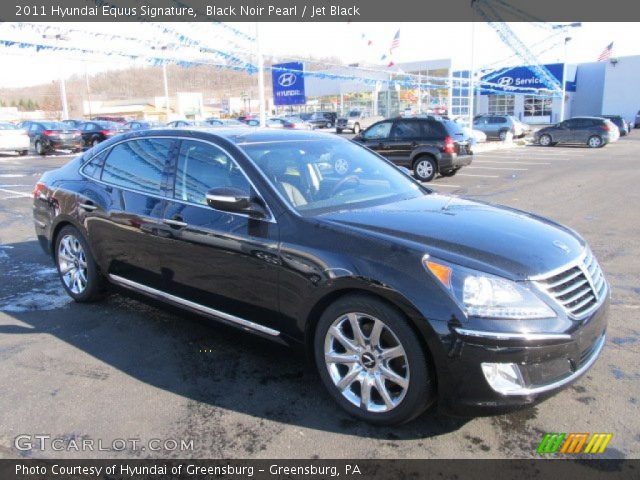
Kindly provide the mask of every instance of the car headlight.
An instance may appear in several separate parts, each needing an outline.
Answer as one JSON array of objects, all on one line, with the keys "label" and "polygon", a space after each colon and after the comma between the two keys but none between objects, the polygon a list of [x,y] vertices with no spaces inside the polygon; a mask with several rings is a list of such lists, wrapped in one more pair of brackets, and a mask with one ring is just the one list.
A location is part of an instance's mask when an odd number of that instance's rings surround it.
[{"label": "car headlight", "polygon": [[526,319],[549,318],[556,316],[555,312],[531,290],[524,284],[436,259],[425,255],[422,260],[425,268],[434,275],[449,292],[466,313],[470,316],[506,319]]}]

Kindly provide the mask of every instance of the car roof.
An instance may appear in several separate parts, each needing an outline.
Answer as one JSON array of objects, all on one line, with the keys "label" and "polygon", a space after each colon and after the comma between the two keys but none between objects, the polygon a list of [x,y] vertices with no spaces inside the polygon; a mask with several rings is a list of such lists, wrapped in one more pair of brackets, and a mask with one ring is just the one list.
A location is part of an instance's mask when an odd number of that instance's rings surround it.
[{"label": "car roof", "polygon": [[[306,130],[287,130],[268,128],[225,127],[178,127],[180,128],[162,129],[154,129],[152,135],[173,136],[188,138],[190,137],[203,139],[208,137],[214,140],[219,138],[238,145],[244,144],[263,143],[273,143],[293,141],[307,141],[327,139],[338,139],[347,140],[330,133],[317,132]],[[150,131],[136,131],[127,135],[127,139],[143,138],[147,136],[151,135]]]},{"label": "car roof", "polygon": [[601,116],[574,116],[576,117],[571,117],[571,119],[581,119],[598,120],[603,120],[603,117]]}]

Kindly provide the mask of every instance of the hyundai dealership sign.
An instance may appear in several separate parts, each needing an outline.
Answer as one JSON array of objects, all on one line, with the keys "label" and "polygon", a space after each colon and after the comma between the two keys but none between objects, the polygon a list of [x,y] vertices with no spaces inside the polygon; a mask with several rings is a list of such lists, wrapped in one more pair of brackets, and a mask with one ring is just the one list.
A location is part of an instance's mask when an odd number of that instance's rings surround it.
[{"label": "hyundai dealership sign", "polygon": [[288,62],[290,63],[274,64],[272,71],[273,96],[275,105],[294,105],[305,104],[306,100],[305,93],[305,88],[303,72],[303,64],[299,62]]},{"label": "hyundai dealership sign", "polygon": [[[490,83],[493,85],[483,85],[486,87],[480,91],[483,95],[500,92],[511,93],[531,93],[533,89],[549,89],[543,79],[539,77],[535,70],[527,66],[519,66],[510,68],[498,70],[485,75],[480,79],[484,82]],[[544,65],[551,74],[561,85],[563,74],[563,64],[548,64]],[[571,75],[567,75],[566,90],[574,93],[576,89],[575,78],[575,69],[571,69],[574,73],[574,79],[571,79]]]}]

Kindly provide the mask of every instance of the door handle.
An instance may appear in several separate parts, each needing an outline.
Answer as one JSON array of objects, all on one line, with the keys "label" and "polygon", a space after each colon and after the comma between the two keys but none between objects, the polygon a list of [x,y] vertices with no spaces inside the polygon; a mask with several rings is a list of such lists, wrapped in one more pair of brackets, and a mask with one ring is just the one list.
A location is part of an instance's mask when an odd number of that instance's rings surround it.
[{"label": "door handle", "polygon": [[181,220],[183,218],[178,216],[171,219],[164,219],[163,222],[172,228],[179,229],[189,226],[187,225],[189,224]]},{"label": "door handle", "polygon": [[96,210],[97,208],[97,206],[92,203],[94,202],[88,201],[84,203],[80,203],[79,206],[80,207],[85,210],[90,212]]}]

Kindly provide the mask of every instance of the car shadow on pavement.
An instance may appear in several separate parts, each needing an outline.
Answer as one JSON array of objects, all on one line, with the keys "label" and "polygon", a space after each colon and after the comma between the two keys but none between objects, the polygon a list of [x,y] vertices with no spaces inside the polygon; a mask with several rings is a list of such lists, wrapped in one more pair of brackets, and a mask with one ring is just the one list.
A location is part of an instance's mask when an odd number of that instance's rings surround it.
[{"label": "car shadow on pavement", "polygon": [[[77,364],[95,370],[97,361],[141,382],[186,398],[196,415],[224,415],[234,412],[308,428],[393,441],[434,437],[460,429],[469,419],[441,416],[433,408],[409,424],[397,427],[375,427],[352,418],[338,407],[324,390],[319,377],[302,352],[183,311],[157,307],[153,300],[133,298],[119,293],[108,295],[104,300],[91,304],[76,304],[66,296],[51,261],[40,249],[35,241],[0,246],[0,312],[16,320],[15,324],[0,322],[0,336],[48,334],[94,358],[78,360]],[[206,419],[193,418],[194,422],[203,432],[207,427]],[[74,382],[74,376],[60,375],[60,382]],[[95,381],[113,381],[116,377],[112,375]],[[114,411],[114,418],[127,413]],[[115,379],[114,388],[120,387]],[[16,378],[23,373],[15,372]]]}]

